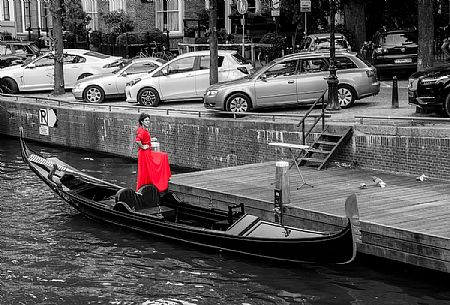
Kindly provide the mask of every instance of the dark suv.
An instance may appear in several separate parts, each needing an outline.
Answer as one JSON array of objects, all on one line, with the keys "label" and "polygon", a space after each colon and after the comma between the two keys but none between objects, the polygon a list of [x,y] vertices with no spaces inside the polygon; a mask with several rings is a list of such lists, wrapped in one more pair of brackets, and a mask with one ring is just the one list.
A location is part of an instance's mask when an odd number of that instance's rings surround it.
[{"label": "dark suv", "polygon": [[26,61],[36,57],[36,56],[40,55],[40,50],[34,42],[16,41],[0,41],[0,68],[2,68],[18,64],[22,64]]},{"label": "dark suv", "polygon": [[379,73],[385,71],[409,72],[409,73],[417,71],[417,50],[418,46],[417,44],[418,40],[416,31],[406,30],[392,30],[394,31],[377,32],[373,40],[373,51],[371,61]]},{"label": "dark suv", "polygon": [[411,75],[408,82],[408,100],[410,104],[413,104],[422,109],[427,110],[432,110],[443,111],[450,118],[450,65],[432,68],[423,71],[419,71]]}]

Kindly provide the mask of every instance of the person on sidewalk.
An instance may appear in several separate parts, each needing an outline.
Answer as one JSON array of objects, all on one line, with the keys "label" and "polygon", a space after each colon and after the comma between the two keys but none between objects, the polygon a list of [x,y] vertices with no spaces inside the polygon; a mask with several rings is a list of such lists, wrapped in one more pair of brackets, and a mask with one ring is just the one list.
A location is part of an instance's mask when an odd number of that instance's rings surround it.
[{"label": "person on sidewalk", "polygon": [[157,188],[159,192],[165,192],[168,188],[168,182],[171,176],[171,172],[168,159],[168,153],[162,152],[152,151],[151,144],[151,139],[149,130],[150,126],[150,115],[142,112],[138,120],[138,124],[139,124],[135,141],[138,147],[138,162],[137,181],[136,192],[143,186],[147,184],[153,184]]}]

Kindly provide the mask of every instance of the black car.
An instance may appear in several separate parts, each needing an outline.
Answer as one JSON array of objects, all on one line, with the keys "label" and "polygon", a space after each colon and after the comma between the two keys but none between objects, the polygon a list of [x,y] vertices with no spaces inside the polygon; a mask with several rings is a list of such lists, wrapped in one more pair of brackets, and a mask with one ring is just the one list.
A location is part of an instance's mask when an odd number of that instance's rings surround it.
[{"label": "black car", "polygon": [[417,58],[418,40],[417,31],[411,30],[395,30],[391,31],[377,32],[373,39],[373,50],[371,58],[371,61],[379,73],[386,71],[410,73],[417,71]]},{"label": "black car", "polygon": [[410,104],[413,104],[422,109],[427,110],[444,111],[445,114],[450,117],[450,65],[447,65],[439,67],[431,68],[423,71],[419,71],[413,74],[409,77],[408,88],[408,100]]},{"label": "black car", "polygon": [[26,61],[36,57],[36,56],[40,55],[40,50],[34,42],[18,41],[0,41],[0,68],[2,68],[18,64],[22,64]]}]

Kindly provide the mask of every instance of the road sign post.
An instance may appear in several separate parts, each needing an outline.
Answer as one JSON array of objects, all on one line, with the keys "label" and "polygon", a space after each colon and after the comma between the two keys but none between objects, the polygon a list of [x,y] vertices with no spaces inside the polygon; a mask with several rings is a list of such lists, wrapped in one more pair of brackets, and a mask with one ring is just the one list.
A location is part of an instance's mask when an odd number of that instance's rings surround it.
[{"label": "road sign post", "polygon": [[245,57],[245,14],[247,13],[248,9],[248,4],[247,0],[238,0],[237,4],[237,8],[238,12],[242,15],[242,56]]}]

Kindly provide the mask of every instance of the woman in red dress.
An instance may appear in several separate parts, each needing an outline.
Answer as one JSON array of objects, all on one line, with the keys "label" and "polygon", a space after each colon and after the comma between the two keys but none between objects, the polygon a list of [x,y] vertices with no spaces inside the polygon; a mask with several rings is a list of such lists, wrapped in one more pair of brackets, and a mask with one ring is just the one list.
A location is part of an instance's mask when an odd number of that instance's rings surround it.
[{"label": "woman in red dress", "polygon": [[143,112],[140,116],[138,121],[139,125],[137,130],[136,143],[138,146],[138,161],[137,184],[136,191],[138,191],[142,185],[154,184],[160,193],[168,189],[168,182],[171,176],[171,173],[167,153],[152,151],[151,146],[151,139],[149,131],[150,123],[150,115]]}]

